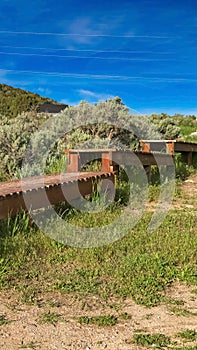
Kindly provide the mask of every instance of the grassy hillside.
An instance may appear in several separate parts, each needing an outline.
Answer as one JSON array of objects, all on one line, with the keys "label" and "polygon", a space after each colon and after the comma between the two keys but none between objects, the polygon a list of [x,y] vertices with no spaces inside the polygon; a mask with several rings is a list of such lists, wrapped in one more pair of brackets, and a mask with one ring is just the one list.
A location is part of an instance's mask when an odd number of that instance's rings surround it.
[{"label": "grassy hillside", "polygon": [[15,117],[23,112],[25,112],[33,110],[37,110],[39,106],[46,102],[50,102],[54,104],[57,104],[57,102],[48,98],[41,97],[40,95],[17,88],[12,87],[5,84],[0,84],[0,115],[11,117]]}]

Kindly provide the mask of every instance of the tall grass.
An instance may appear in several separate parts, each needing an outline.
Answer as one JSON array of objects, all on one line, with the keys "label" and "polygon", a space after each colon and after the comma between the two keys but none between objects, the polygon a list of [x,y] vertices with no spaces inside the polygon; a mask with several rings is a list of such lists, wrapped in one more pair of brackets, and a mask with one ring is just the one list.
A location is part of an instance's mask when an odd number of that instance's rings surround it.
[{"label": "tall grass", "polygon": [[[105,298],[110,296],[131,297],[138,303],[146,305],[154,305],[161,301],[165,286],[178,279],[197,286],[197,250],[196,217],[185,211],[181,212],[172,211],[157,231],[151,234],[147,234],[147,228],[152,213],[145,213],[143,219],[126,236],[114,243],[104,247],[83,249],[65,246],[47,237],[35,227],[31,226],[23,230],[21,223],[25,218],[20,220],[20,224],[16,230],[16,223],[10,221],[10,232],[4,233],[1,229],[0,250],[1,255],[0,264],[0,288],[14,288],[31,300],[35,300],[37,294],[51,290],[58,290],[64,293],[74,293],[82,296],[92,294]],[[69,223],[83,226],[102,225],[118,216],[119,212],[118,208],[114,210],[107,209],[104,216],[88,213],[84,214],[77,212],[69,216]]]},{"label": "tall grass", "polygon": [[[184,281],[190,284],[197,285],[197,226],[195,213],[186,210],[178,211],[172,210],[167,216],[161,226],[153,234],[148,234],[147,230],[152,213],[145,212],[142,218],[134,228],[130,229],[127,235],[115,242],[105,246],[96,248],[73,248],[57,242],[47,236],[34,225],[28,215],[24,212],[14,218],[0,221],[0,288],[11,288],[16,289],[24,302],[35,303],[39,298],[39,294],[47,291],[56,290],[66,293],[72,293],[82,296],[92,294],[108,299],[111,295],[122,298],[131,297],[138,303],[149,306],[154,305],[162,301],[165,287],[177,280]],[[61,205],[56,207],[63,219],[67,221],[74,226],[83,227],[101,227],[117,219],[128,202],[129,183],[125,171],[121,171],[116,194],[116,201],[100,212],[91,213],[78,211],[69,207],[65,209]],[[149,190],[149,200],[154,200],[158,197],[159,189],[158,185],[150,185]],[[178,157],[176,165],[178,171],[183,172],[183,164]],[[185,166],[184,176],[188,176],[192,171]],[[96,192],[91,200],[96,202],[100,199]],[[153,175],[157,176],[156,169]],[[66,215],[62,214],[66,211]]]}]

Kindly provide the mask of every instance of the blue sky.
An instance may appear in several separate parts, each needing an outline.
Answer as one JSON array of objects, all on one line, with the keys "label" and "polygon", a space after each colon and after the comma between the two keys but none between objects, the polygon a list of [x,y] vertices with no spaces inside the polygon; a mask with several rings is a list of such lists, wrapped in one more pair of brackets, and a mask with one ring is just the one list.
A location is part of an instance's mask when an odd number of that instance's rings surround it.
[{"label": "blue sky", "polygon": [[164,0],[113,1],[41,0],[30,1],[22,0],[1,0],[0,5],[0,83],[4,83],[40,94],[71,105],[77,104],[82,100],[86,100],[92,103],[119,95],[125,104],[138,112],[147,114],[164,112],[169,113],[197,114],[197,47],[196,43],[197,25],[197,0],[180,0],[174,1]]}]

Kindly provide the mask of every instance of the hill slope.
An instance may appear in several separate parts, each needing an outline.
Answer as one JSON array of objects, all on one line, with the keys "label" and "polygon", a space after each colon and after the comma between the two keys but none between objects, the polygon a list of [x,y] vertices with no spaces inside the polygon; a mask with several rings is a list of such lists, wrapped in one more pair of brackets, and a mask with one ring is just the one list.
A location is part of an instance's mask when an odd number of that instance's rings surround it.
[{"label": "hill slope", "polygon": [[40,106],[47,102],[57,105],[59,103],[49,98],[46,98],[42,97],[38,94],[23,90],[19,88],[15,88],[11,86],[4,84],[0,84],[0,115],[6,116],[15,117],[23,112],[29,111],[32,110],[38,110]]}]

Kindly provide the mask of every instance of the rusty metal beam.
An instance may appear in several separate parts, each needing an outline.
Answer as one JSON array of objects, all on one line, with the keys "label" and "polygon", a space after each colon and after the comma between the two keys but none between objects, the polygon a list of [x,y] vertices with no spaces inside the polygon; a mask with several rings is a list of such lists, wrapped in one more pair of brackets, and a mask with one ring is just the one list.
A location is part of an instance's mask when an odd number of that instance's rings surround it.
[{"label": "rusty metal beam", "polygon": [[114,152],[112,155],[112,159],[115,163],[120,164],[133,166],[132,165],[138,166],[140,161],[143,166],[160,165],[172,165],[172,156],[168,154],[162,153],[151,153],[141,152],[121,151],[117,151],[119,152]]},{"label": "rusty metal beam", "polygon": [[197,152],[197,143],[193,143],[180,141],[176,141],[174,144],[174,148],[175,152]]},{"label": "rusty metal beam", "polygon": [[113,149],[95,150],[85,150],[69,150],[69,160],[68,171],[80,171],[82,166],[88,162],[92,160],[101,159],[102,161],[102,171],[117,171],[118,166],[125,165],[139,165],[139,161],[145,166],[158,165],[156,164],[163,165],[172,165],[172,154],[148,152],[137,151],[133,152],[129,150],[117,150]]},{"label": "rusty metal beam", "polygon": [[184,141],[174,140],[140,140],[140,145],[142,149],[143,152],[146,152],[163,151],[161,150],[165,151],[166,147],[169,149],[171,148],[171,151],[178,152],[197,152],[197,143],[188,142]]},{"label": "rusty metal beam", "polygon": [[[76,174],[72,176],[67,176],[67,182],[66,180],[66,176],[64,176],[64,182],[57,182],[57,177],[50,176],[45,176],[45,182],[49,183],[43,188],[39,187],[38,183],[40,184],[40,177],[37,178],[38,182],[35,183],[36,177],[34,177],[34,181],[29,189],[29,179],[27,179],[27,190],[21,188],[21,181],[17,180],[12,182],[7,182],[1,183],[0,194],[0,219],[6,218],[9,216],[15,216],[21,209],[26,210],[33,210],[45,207],[48,205],[45,194],[47,195],[50,204],[53,205],[61,202],[65,202],[69,203],[83,195],[83,197],[92,193],[93,185],[93,181],[98,182],[106,178],[114,183],[115,175],[114,173],[91,172],[81,175],[80,173],[79,178]],[[11,188],[12,192],[9,192]]]},{"label": "rusty metal beam", "polygon": [[197,153],[197,143],[188,142],[176,140],[140,140],[140,145],[143,152],[156,152],[154,151],[161,152],[165,152],[173,155],[177,152],[182,154],[182,158],[188,165],[192,165],[193,161],[193,153]]}]

